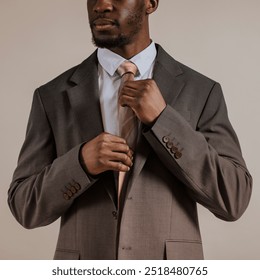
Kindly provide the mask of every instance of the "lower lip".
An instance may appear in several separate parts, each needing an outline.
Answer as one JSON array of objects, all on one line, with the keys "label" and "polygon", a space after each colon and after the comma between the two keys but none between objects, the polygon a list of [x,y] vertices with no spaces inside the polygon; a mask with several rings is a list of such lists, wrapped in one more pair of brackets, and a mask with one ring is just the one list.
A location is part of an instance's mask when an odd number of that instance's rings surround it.
[{"label": "lower lip", "polygon": [[98,31],[105,31],[113,29],[115,26],[114,24],[107,24],[103,25],[94,25],[94,28]]}]

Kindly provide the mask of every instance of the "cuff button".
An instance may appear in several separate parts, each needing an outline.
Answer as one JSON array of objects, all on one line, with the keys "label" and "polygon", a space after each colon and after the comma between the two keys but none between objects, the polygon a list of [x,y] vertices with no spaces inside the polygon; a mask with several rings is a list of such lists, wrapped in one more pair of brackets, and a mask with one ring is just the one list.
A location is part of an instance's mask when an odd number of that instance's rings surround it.
[{"label": "cuff button", "polygon": [[68,194],[66,193],[64,193],[63,196],[65,200],[70,200],[70,198]]},{"label": "cuff button", "polygon": [[73,193],[69,190],[68,189],[67,193],[69,197],[72,197],[73,195]]},{"label": "cuff button", "polygon": [[182,153],[179,151],[177,151],[174,156],[175,156],[176,159],[180,159],[182,157]]},{"label": "cuff button", "polygon": [[168,143],[169,141],[169,137],[168,136],[164,136],[162,139],[163,143]]},{"label": "cuff button", "polygon": [[75,187],[73,185],[70,189],[73,194],[75,194],[77,191]]},{"label": "cuff button", "polygon": [[75,183],[74,186],[76,189],[76,190],[80,190],[81,188],[80,184],[79,183]]},{"label": "cuff button", "polygon": [[173,143],[169,141],[169,142],[166,143],[166,147],[169,149],[171,149],[173,147]]},{"label": "cuff button", "polygon": [[170,151],[172,152],[170,153],[176,154],[174,153],[178,152],[178,148],[177,147],[173,145],[174,146],[172,146]]}]

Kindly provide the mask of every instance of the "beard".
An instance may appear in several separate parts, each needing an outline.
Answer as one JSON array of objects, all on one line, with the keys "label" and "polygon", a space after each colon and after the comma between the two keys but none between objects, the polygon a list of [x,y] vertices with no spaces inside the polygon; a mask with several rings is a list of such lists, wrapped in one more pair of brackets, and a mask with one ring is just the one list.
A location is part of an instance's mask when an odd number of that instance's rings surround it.
[{"label": "beard", "polygon": [[93,44],[97,47],[102,48],[112,49],[118,47],[122,47],[128,44],[132,41],[132,36],[125,36],[122,34],[119,35],[115,38],[101,38],[95,37],[95,36],[92,32],[92,40]]},{"label": "beard", "polygon": [[[135,35],[139,32],[142,27],[143,23],[143,18],[145,5],[143,5],[139,10],[139,11],[135,13],[133,12],[128,16],[127,21],[127,25],[129,29],[130,30],[128,34],[122,34],[124,33],[119,34],[115,37],[116,36],[109,36],[109,34],[103,34],[107,36],[95,36],[92,23],[90,23],[90,25],[92,33],[92,41],[95,46],[101,48],[113,49],[114,48],[122,47],[129,44],[133,42],[134,40]],[[118,21],[115,21],[117,27],[120,28],[120,25]]]}]

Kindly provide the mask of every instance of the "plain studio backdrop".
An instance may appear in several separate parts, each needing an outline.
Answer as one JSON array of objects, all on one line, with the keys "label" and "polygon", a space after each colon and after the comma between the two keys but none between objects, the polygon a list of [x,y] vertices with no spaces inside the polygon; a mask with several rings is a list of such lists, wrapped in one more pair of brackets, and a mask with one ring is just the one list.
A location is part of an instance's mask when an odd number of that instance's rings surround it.
[{"label": "plain studio backdrop", "polygon": [[[160,44],[177,60],[221,83],[227,104],[230,118],[239,138],[245,160],[254,180],[252,199],[246,213],[236,222],[225,222],[218,219],[207,210],[199,206],[200,223],[206,259],[260,259],[260,173],[258,160],[260,156],[259,152],[260,122],[259,112],[260,100],[260,22],[259,18],[260,0],[218,0],[214,1],[204,0],[161,0],[158,11],[150,17],[151,29],[151,38]],[[45,227],[27,231],[15,221],[7,205],[7,193],[20,149],[23,142],[34,90],[69,68],[79,63],[89,56],[95,48],[92,44],[86,8],[86,0],[46,0],[42,1],[28,0],[0,0],[0,62],[1,108],[0,113],[1,137],[1,157],[0,220],[0,259],[52,259],[58,235],[59,221]]]}]

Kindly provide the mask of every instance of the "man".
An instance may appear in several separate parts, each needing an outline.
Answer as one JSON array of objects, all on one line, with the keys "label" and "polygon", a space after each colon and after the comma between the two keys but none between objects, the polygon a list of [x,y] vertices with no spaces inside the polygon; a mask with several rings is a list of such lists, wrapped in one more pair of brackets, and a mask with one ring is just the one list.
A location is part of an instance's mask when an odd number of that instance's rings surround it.
[{"label": "man", "polygon": [[[200,203],[221,219],[231,221],[238,219],[246,209],[250,198],[252,181],[241,154],[237,138],[228,119],[226,108],[220,85],[176,61],[150,39],[148,18],[157,8],[159,0],[87,0],[89,20],[94,43],[100,48],[81,64],[73,68],[36,90],[34,97],[25,140],[10,188],[8,201],[13,214],[24,227],[33,228],[50,224],[61,216],[61,224],[55,259],[203,259],[203,253],[197,215],[196,202]],[[122,133],[125,128],[130,134],[131,140]],[[130,68],[123,70],[126,61]]]}]

